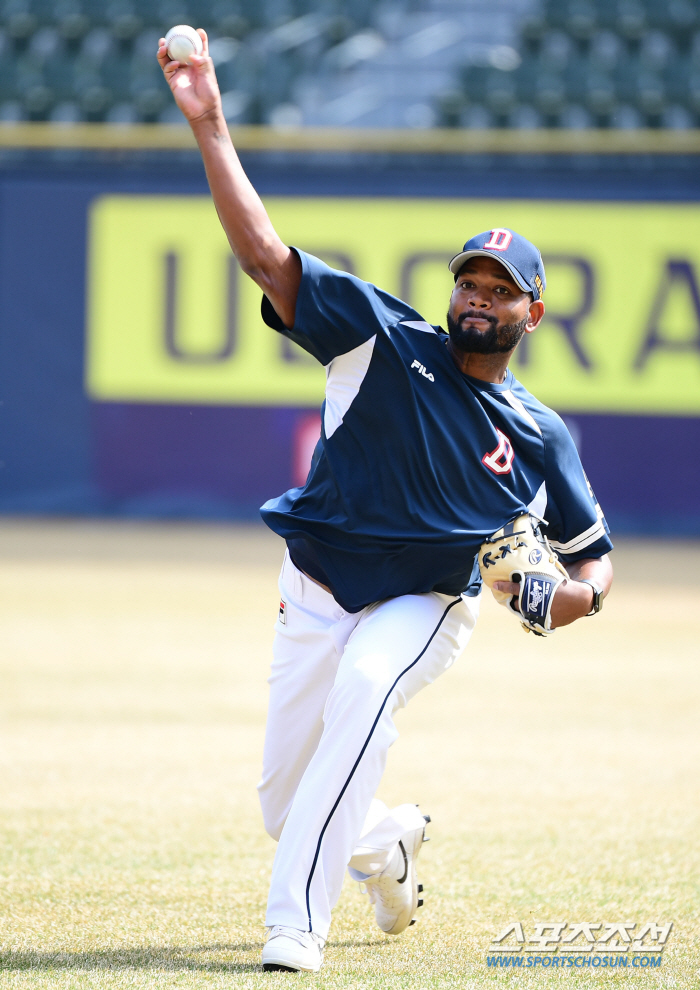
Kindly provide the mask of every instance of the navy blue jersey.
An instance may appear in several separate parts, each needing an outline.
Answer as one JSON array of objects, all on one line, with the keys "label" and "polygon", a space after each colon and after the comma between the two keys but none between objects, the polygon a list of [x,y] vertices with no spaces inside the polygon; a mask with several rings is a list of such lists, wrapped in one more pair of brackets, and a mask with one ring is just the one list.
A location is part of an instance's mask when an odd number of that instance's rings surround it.
[{"label": "navy blue jersey", "polygon": [[330,587],[338,603],[350,613],[388,597],[434,590],[448,594],[478,594],[480,582],[475,556],[483,540],[525,509],[547,522],[544,530],[565,564],[584,557],[599,557],[612,548],[608,528],[584,472],[574,442],[560,417],[533,397],[508,371],[504,384],[492,384],[461,374],[445,345],[448,338],[440,328],[429,325],[406,303],[351,275],[334,270],[312,256],[298,250],[303,270],[293,329],[285,328],[265,298],[262,312],[267,323],[303,347],[327,369],[321,437],[305,484],[265,503],[260,512],[268,526],[287,540],[294,562]]}]

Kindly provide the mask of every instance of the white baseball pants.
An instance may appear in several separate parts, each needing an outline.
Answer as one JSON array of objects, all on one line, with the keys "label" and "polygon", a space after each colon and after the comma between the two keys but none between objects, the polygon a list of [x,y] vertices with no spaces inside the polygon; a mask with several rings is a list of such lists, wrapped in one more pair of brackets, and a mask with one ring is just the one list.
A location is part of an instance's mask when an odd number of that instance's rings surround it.
[{"label": "white baseball pants", "polygon": [[285,609],[277,623],[270,679],[270,699],[261,782],[258,786],[266,831],[279,842],[274,862],[265,925],[282,925],[315,932],[327,939],[332,910],[340,894],[346,865],[362,873],[382,872],[403,833],[424,823],[410,805],[395,809],[393,820],[378,821],[378,802],[372,802],[385,768],[388,749],[397,737],[393,713],[453,664],[468,642],[478,615],[479,599],[431,593],[393,598],[369,606],[357,614],[346,613],[331,595],[297,569],[286,554],[280,578],[280,590]]}]

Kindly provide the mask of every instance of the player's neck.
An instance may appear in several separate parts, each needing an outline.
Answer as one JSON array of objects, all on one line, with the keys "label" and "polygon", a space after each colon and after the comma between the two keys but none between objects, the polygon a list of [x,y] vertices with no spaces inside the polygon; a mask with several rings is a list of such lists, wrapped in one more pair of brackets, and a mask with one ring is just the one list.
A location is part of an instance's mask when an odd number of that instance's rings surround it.
[{"label": "player's neck", "polygon": [[448,340],[446,346],[455,363],[461,372],[475,378],[489,383],[502,384],[505,380],[512,351],[492,354],[485,354],[461,351],[453,346],[452,340]]}]

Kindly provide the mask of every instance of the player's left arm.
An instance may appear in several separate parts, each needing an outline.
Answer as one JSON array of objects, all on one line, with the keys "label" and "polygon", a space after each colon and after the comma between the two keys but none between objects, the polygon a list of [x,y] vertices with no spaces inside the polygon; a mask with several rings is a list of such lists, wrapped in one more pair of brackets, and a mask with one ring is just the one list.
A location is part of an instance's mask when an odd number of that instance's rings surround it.
[{"label": "player's left arm", "polygon": [[[556,591],[552,605],[551,617],[552,629],[567,625],[590,614],[593,604],[594,592],[590,585],[582,582],[584,578],[592,581],[602,590],[604,597],[609,593],[613,578],[613,570],[609,555],[606,554],[599,558],[583,558],[565,566],[570,579],[563,582]],[[510,582],[495,582],[494,589],[517,597],[519,592],[518,584]]]},{"label": "player's left arm", "polygon": [[591,613],[594,593],[590,585],[582,582],[583,578],[593,581],[597,587],[601,589],[604,597],[609,593],[613,579],[613,568],[609,556],[606,554],[599,558],[585,558],[565,566],[570,578],[557,589],[552,606],[552,628],[566,625]]},{"label": "player's left arm", "polygon": [[[552,629],[567,625],[589,614],[593,605],[594,591],[583,579],[593,581],[606,597],[612,585],[613,569],[608,553],[612,546],[604,516],[583,469],[577,449],[563,421],[550,411],[541,421],[545,447],[545,476],[547,499],[544,515],[547,522],[545,532],[570,578],[559,585],[552,601],[551,614]],[[508,582],[499,582],[494,585],[495,590],[518,596],[519,585]]]}]

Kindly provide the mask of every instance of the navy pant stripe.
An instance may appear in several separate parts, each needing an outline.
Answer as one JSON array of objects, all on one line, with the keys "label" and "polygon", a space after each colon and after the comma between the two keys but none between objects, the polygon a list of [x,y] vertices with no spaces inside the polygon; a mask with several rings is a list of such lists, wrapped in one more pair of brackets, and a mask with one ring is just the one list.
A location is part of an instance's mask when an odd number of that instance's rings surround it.
[{"label": "navy pant stripe", "polygon": [[398,682],[410,669],[418,663],[427,650],[449,612],[453,607],[461,602],[460,597],[447,606],[439,621],[421,652],[397,677],[391,686],[382,703],[368,735],[356,760],[325,822],[320,834],[306,887],[306,902],[309,927],[309,932],[313,931],[310,907],[310,888],[320,853],[323,838],[333,816],[367,748],[387,702]]}]

